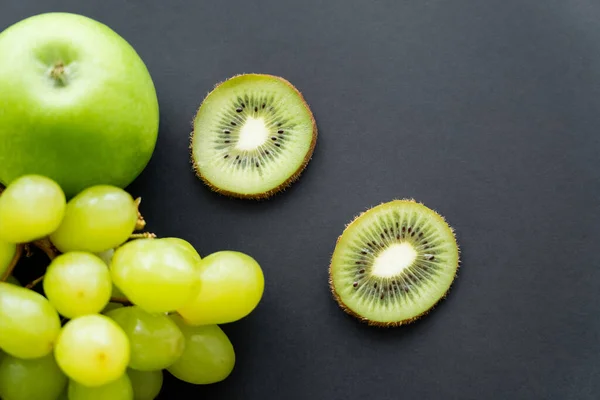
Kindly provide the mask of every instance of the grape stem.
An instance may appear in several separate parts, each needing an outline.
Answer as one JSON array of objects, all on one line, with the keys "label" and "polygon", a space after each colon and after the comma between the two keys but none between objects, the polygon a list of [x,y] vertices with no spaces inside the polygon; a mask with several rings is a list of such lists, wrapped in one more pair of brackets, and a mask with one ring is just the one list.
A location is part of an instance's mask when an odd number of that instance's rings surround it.
[{"label": "grape stem", "polygon": [[129,238],[130,240],[137,239],[142,239],[155,238],[157,237],[156,234],[149,232],[144,232],[142,233],[136,233],[132,234]]},{"label": "grape stem", "polygon": [[135,201],[135,203],[137,211],[138,218],[135,227],[135,231],[140,231],[144,229],[146,225],[146,222],[139,209],[141,202],[141,197],[138,197]]},{"label": "grape stem", "polygon": [[23,244],[18,244],[16,247],[16,251],[5,273],[0,280],[2,282],[6,281],[13,271],[21,257],[23,252],[24,246]]},{"label": "grape stem", "polygon": [[27,289],[31,289],[34,287],[43,280],[45,275],[43,275],[28,284],[24,287]]},{"label": "grape stem", "polygon": [[130,305],[132,304],[128,299],[119,297],[111,297],[110,302],[119,303],[125,305]]},{"label": "grape stem", "polygon": [[59,252],[54,246],[48,238],[42,238],[44,239],[37,240],[32,243],[35,246],[44,252],[48,257],[51,260],[55,259],[60,254]]},{"label": "grape stem", "polygon": [[25,257],[30,258],[32,255],[33,257],[33,252],[29,243],[25,243],[24,246]]}]

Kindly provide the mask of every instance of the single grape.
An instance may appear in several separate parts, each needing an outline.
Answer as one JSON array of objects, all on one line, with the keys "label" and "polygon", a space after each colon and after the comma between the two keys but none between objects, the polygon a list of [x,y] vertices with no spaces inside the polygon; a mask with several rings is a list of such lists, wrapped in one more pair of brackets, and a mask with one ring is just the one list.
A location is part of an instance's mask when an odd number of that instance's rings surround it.
[{"label": "single grape", "polygon": [[156,371],[140,371],[129,369],[127,373],[130,379],[133,388],[134,400],[154,400],[159,394],[162,388],[163,382],[163,374],[162,370]]},{"label": "single grape", "polygon": [[65,389],[67,385],[67,378],[57,364],[52,353],[43,357],[32,359],[20,359],[7,354],[0,362],[0,398],[7,400],[56,400]]},{"label": "single grape", "polygon": [[0,240],[0,280],[4,276],[14,257],[16,252],[16,244],[10,243]]},{"label": "single grape", "polygon": [[7,353],[20,358],[26,359],[42,357],[50,353],[61,328],[59,316],[55,309],[46,298],[35,292],[6,282],[0,282],[0,347]]},{"label": "single grape", "polygon": [[99,386],[104,385],[115,380],[125,373],[130,357],[130,346],[127,336],[119,326],[111,319],[102,315],[85,315],[71,320],[64,326],[57,340],[55,351],[55,356],[59,365],[69,378],[85,386]]},{"label": "single grape", "polygon": [[68,389],[68,400],[134,400],[133,388],[130,379],[126,373],[114,380],[104,385],[92,387],[86,386],[72,380],[69,382]]},{"label": "single grape", "polygon": [[11,275],[7,278],[6,282],[17,286],[22,286],[20,282],[12,275]]},{"label": "single grape", "polygon": [[51,179],[37,175],[26,175],[15,180],[9,184],[0,197],[0,239],[10,243],[23,243],[39,239],[52,233],[60,224],[65,213],[66,201],[65,195],[60,186]]},{"label": "single grape", "polygon": [[105,251],[94,253],[103,260],[107,266],[110,266],[111,261],[114,254],[114,248],[113,250],[112,248]]},{"label": "single grape", "polygon": [[55,232],[50,235],[51,242],[63,253],[70,251],[84,251],[99,253],[117,247],[126,241],[134,231],[137,219],[137,208],[131,195],[122,189],[113,186],[99,185],[84,190],[69,201],[67,205],[63,221]]},{"label": "single grape", "polygon": [[199,265],[199,276],[202,283],[199,287],[193,300],[177,310],[180,315],[190,324],[197,325],[223,324],[236,321],[246,316],[255,309],[262,297],[264,289],[264,278],[262,270],[258,263],[251,257],[243,253],[231,251],[221,251],[205,257]]},{"label": "single grape", "polygon": [[122,328],[129,338],[131,353],[129,367],[141,371],[152,371],[166,368],[175,362],[183,352],[184,340],[183,334],[174,322],[164,314],[151,314],[136,306],[115,309],[105,315],[112,319]]},{"label": "single grape", "polygon": [[172,237],[169,237],[160,239],[164,242],[166,242],[174,245],[179,246],[183,249],[190,252],[190,254],[195,260],[197,264],[201,261],[201,257],[195,248],[187,241],[183,239]]},{"label": "single grape", "polygon": [[182,306],[192,299],[199,285],[198,276],[195,259],[188,252],[173,244],[159,239],[138,239],[127,243],[116,250],[111,263],[111,275],[114,283],[125,295],[132,302],[148,312],[155,313],[171,312]]},{"label": "single grape", "polygon": [[112,282],[108,268],[100,258],[90,253],[80,252],[70,252],[58,256],[51,263],[47,270],[43,283],[44,292],[49,300],[59,313],[68,318],[74,318],[82,315],[99,313],[108,304],[112,290]]},{"label": "single grape", "polygon": [[120,303],[113,302],[109,302],[104,309],[103,308],[102,314],[106,314],[105,315],[112,310],[124,307],[124,305]]},{"label": "single grape", "polygon": [[193,326],[187,325],[183,319],[177,315],[169,316],[179,327],[185,338],[185,346],[184,351],[180,358],[166,370],[180,380],[193,384],[209,384],[219,382],[227,378],[233,370],[235,363],[235,354],[234,349],[229,339],[218,325]]}]

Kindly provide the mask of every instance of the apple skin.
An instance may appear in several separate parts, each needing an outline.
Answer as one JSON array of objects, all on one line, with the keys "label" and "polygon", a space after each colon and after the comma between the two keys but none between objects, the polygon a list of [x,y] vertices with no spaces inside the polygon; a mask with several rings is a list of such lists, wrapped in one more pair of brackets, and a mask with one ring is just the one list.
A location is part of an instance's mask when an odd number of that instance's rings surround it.
[{"label": "apple skin", "polygon": [[0,182],[6,185],[24,174],[40,174],[55,180],[63,189],[68,198],[93,185],[106,184],[124,188],[136,179],[150,161],[156,145],[159,123],[159,106],[155,87],[146,65],[128,42],[104,24],[84,16],[68,13],[47,13],[33,16],[16,23],[0,33]]}]

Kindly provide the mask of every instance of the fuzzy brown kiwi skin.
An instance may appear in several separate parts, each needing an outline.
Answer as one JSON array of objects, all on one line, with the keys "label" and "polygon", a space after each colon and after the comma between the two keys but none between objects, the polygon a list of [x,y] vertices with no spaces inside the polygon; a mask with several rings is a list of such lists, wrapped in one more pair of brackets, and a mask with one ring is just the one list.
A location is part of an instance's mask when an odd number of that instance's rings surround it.
[{"label": "fuzzy brown kiwi skin", "polygon": [[192,165],[196,175],[200,179],[214,192],[226,196],[243,199],[258,200],[265,200],[286,189],[299,179],[300,176],[307,166],[312,158],[318,137],[318,131],[316,121],[312,112],[302,93],[292,84],[284,78],[275,75],[250,73],[246,74],[239,74],[231,77],[224,81],[217,83],[212,91],[207,94],[202,103],[215,91],[224,83],[232,79],[244,76],[267,77],[277,79],[295,91],[303,103],[311,118],[312,128],[312,138],[309,149],[304,158],[302,163],[299,167],[287,180],[277,187],[262,193],[246,194],[239,193],[221,189],[217,187],[205,177],[201,173],[198,168],[193,153],[193,142],[195,131],[194,123],[202,105],[198,109],[192,123],[194,129],[190,136],[189,148]]},{"label": "fuzzy brown kiwi skin", "polygon": [[[383,322],[371,320],[360,315],[348,307],[342,300],[335,288],[332,276],[333,254],[329,267],[328,285],[334,299],[342,310],[347,314],[370,326],[385,328],[392,328],[410,324],[420,319],[428,314],[442,301],[446,298],[458,276],[461,262],[460,255],[461,251],[457,242],[454,229],[448,224],[458,251],[457,269],[451,284],[448,289],[439,300],[428,309],[418,315],[411,318],[399,321]],[[337,238],[335,247],[337,247],[344,233],[363,215],[371,209],[390,202],[386,202],[367,209],[356,216],[351,222],[347,224],[341,235]],[[412,199],[396,199],[391,201],[400,201],[420,204],[425,205]],[[434,210],[430,209],[435,214],[445,222],[447,223],[445,218]]]}]

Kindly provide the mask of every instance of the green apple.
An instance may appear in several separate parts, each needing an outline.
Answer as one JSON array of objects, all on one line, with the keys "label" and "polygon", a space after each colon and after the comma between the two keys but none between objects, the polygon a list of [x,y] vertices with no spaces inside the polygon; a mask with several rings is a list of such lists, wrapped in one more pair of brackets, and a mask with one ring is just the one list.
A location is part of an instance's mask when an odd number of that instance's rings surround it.
[{"label": "green apple", "polygon": [[54,179],[70,198],[85,188],[98,184],[109,184],[123,188],[133,182],[149,162],[156,145],[159,121],[159,107],[155,88],[147,67],[130,44],[106,25],[84,16],[67,13],[47,13],[30,17],[14,24],[0,33],[0,182],[6,185],[24,174],[39,174]]}]

